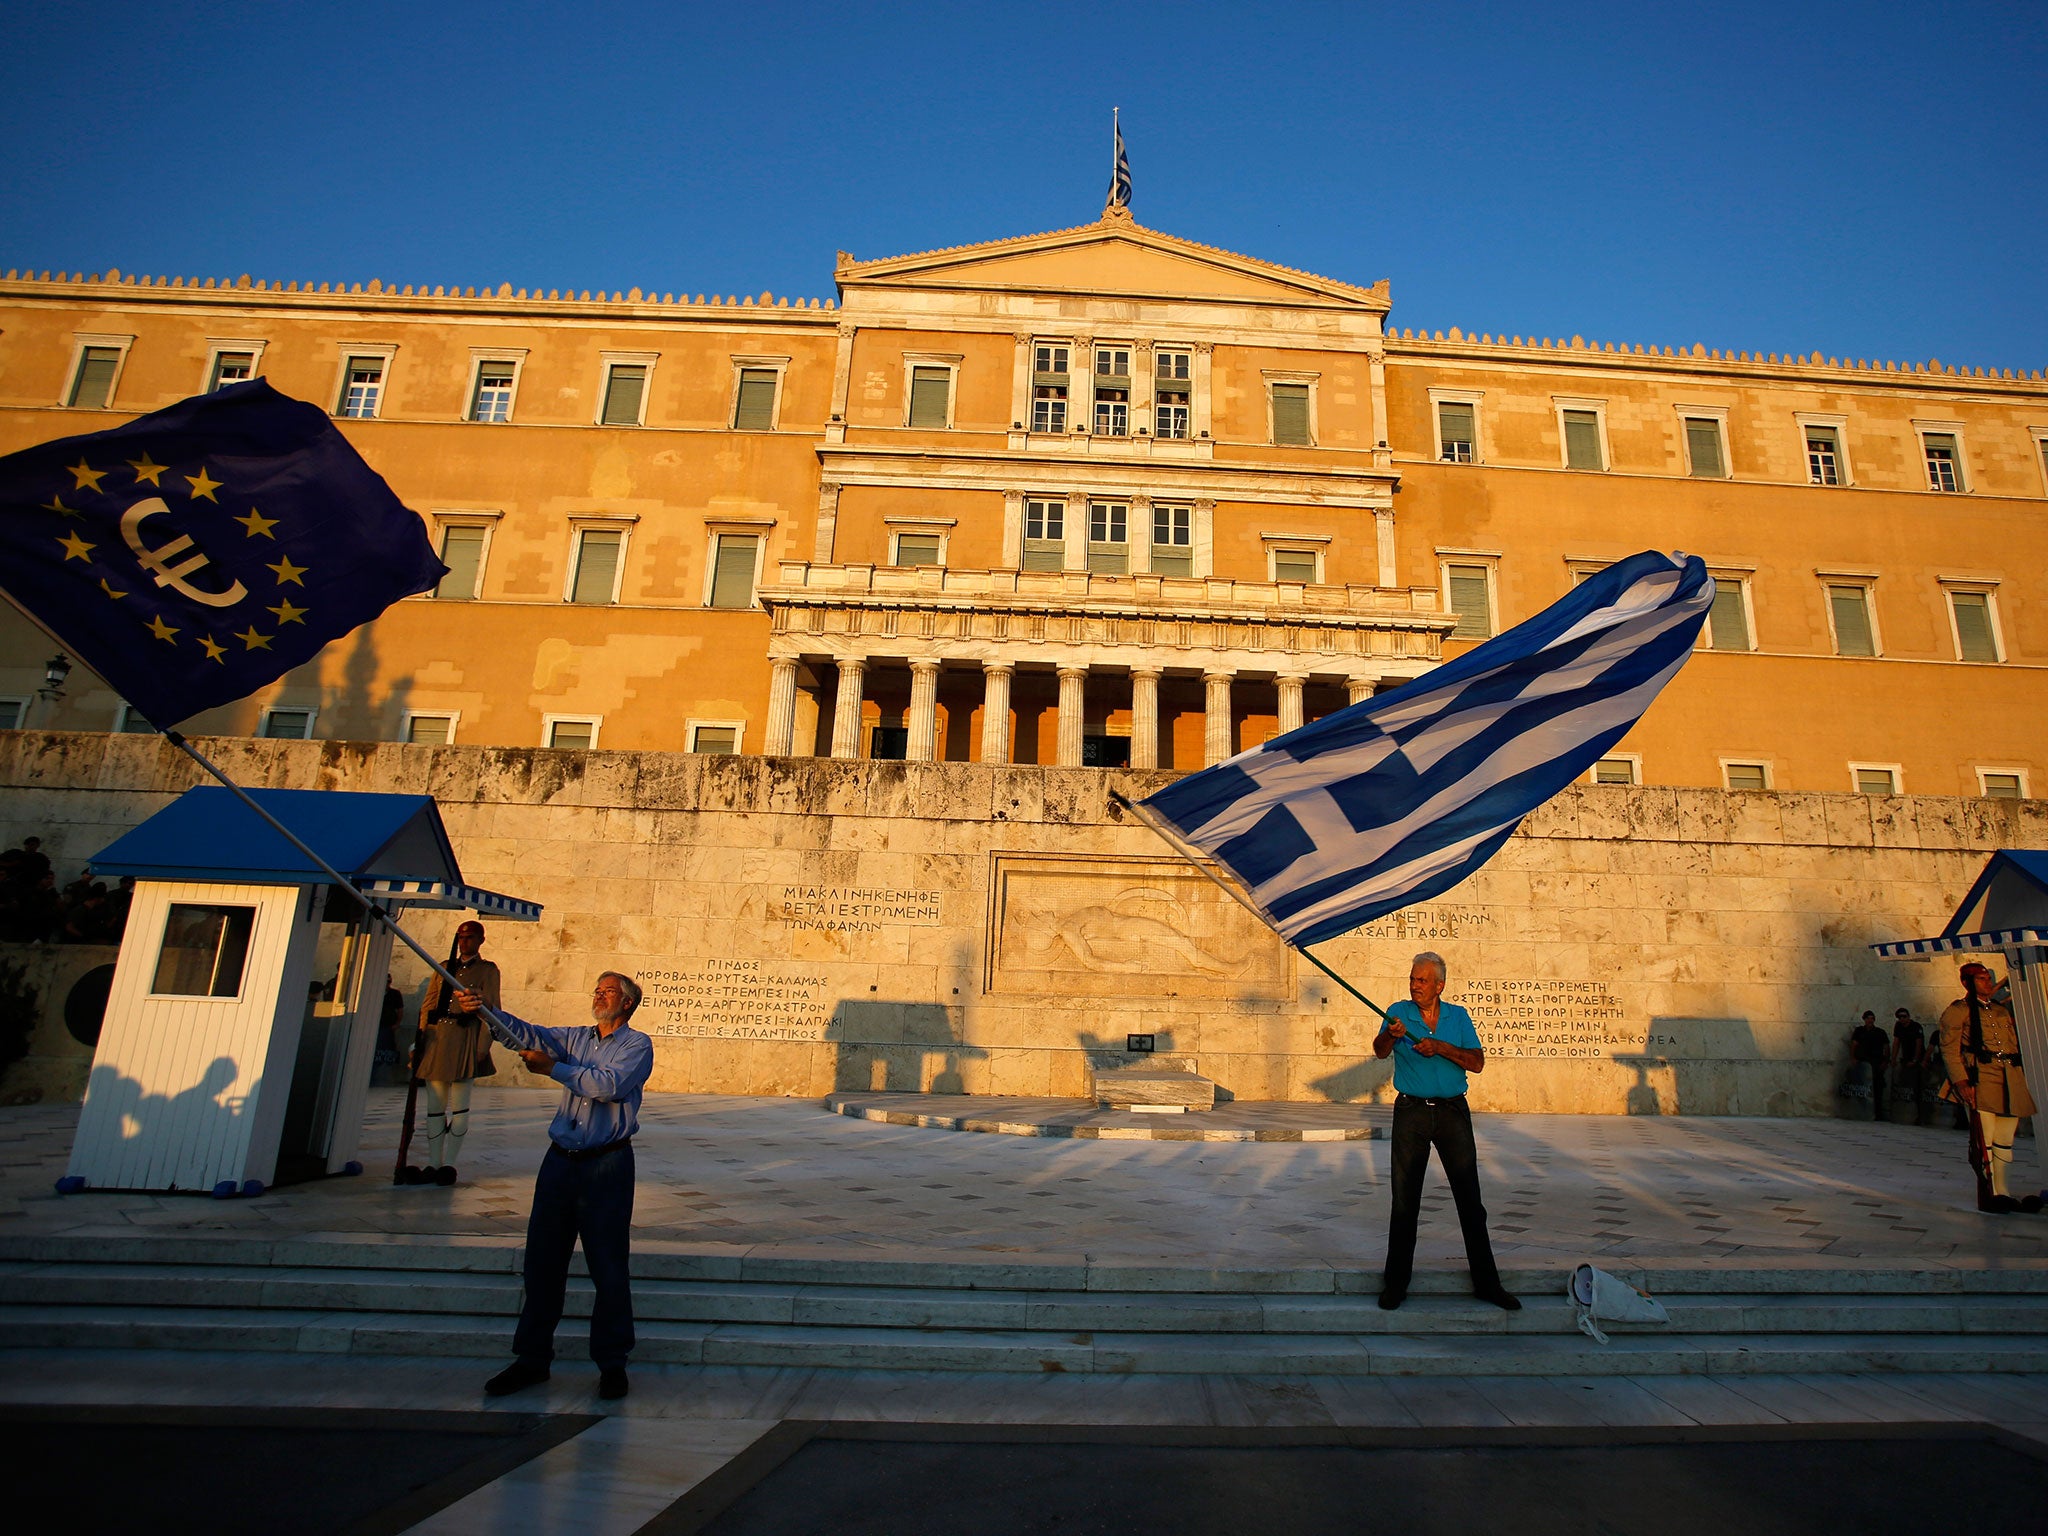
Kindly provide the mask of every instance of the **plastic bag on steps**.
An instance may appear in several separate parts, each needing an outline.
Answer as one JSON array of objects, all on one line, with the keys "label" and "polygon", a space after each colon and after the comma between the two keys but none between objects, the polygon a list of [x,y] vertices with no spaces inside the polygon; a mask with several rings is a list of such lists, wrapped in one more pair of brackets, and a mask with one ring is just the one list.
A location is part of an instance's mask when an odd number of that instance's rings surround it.
[{"label": "plastic bag on steps", "polygon": [[1608,1343],[1608,1335],[1597,1326],[1600,1321],[1617,1322],[1669,1323],[1669,1314],[1661,1303],[1617,1277],[1586,1262],[1573,1269],[1567,1286],[1568,1296],[1574,1302],[1579,1329],[1600,1344]]}]

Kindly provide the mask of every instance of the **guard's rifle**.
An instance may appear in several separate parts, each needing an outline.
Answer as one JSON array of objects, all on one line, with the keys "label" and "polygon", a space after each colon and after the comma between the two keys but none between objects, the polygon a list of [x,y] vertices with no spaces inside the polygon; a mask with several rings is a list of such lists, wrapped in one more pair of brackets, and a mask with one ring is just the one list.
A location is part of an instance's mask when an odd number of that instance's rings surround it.
[{"label": "guard's rifle", "polygon": [[393,1173],[393,1185],[408,1184],[408,1161],[410,1144],[415,1132],[418,1094],[421,1084],[419,1069],[423,1060],[428,1034],[426,1021],[422,1020],[417,1027],[408,1065],[406,1091],[396,1162]]}]

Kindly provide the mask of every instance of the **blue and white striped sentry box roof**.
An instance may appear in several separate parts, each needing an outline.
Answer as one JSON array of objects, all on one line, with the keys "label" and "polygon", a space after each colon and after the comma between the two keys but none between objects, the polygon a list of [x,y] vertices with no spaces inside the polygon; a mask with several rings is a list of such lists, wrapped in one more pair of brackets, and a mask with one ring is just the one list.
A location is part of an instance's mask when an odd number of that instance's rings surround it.
[{"label": "blue and white striped sentry box roof", "polygon": [[2048,946],[2048,928],[2029,927],[1889,942],[1870,946],[1882,959],[1912,959],[1973,951],[1996,951]]},{"label": "blue and white striped sentry box roof", "polygon": [[390,905],[472,910],[481,914],[508,921],[539,922],[543,908],[542,904],[471,886],[435,881],[378,878],[357,882],[363,893]]}]

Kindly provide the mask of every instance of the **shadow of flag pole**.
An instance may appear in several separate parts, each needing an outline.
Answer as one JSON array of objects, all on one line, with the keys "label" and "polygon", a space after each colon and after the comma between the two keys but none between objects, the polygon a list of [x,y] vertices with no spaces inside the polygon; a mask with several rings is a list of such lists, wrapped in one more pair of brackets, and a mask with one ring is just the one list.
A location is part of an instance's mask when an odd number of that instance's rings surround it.
[{"label": "shadow of flag pole", "polygon": [[1178,833],[1143,805],[1132,801],[1119,791],[1110,790],[1109,798],[1157,834],[1227,895],[1275,933],[1287,947],[1301,954],[1345,991],[1384,1021],[1387,1012],[1315,955],[1310,947],[1287,940],[1268,915],[1245,893],[1218,872],[1215,862],[1181,837]]}]

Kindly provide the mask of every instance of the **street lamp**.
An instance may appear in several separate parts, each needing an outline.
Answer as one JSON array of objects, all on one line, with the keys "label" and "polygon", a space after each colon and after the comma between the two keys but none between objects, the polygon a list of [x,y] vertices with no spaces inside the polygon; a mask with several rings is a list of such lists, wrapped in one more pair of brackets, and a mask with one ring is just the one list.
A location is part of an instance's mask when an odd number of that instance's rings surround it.
[{"label": "street lamp", "polygon": [[61,650],[46,661],[44,685],[38,692],[38,696],[53,707],[63,695],[65,682],[72,668],[72,663]]}]

